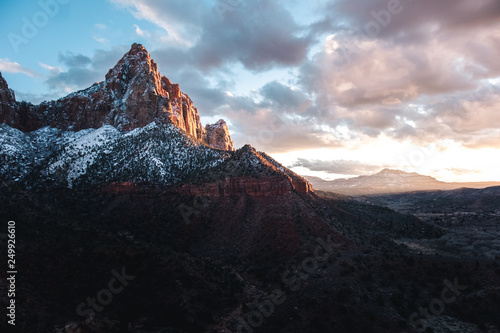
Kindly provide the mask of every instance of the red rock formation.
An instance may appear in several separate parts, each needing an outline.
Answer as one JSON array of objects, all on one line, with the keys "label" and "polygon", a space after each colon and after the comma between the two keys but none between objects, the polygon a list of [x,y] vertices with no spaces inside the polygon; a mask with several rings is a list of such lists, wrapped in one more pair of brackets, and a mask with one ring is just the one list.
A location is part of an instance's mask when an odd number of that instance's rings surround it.
[{"label": "red rock formation", "polygon": [[[248,176],[242,176],[222,179],[211,183],[195,184],[190,183],[172,187],[172,191],[179,194],[189,196],[216,197],[238,197],[242,196],[259,197],[271,197],[288,195],[294,192],[305,194],[314,192],[308,183],[302,183],[298,187],[288,179],[281,177],[273,177],[255,178]],[[106,193],[113,194],[128,193],[145,194],[154,192],[158,188],[153,184],[137,184],[130,182],[122,182],[114,183],[104,184],[99,187],[99,193]]]},{"label": "red rock formation", "polygon": [[314,191],[312,185],[304,179],[300,178],[292,178],[292,183],[296,191],[300,193],[307,193],[312,192]]},{"label": "red rock formation", "polygon": [[225,150],[234,151],[234,146],[232,141],[230,137],[229,130],[224,120],[222,119],[213,125],[206,125],[205,127],[207,138],[207,143],[212,146],[218,149]]},{"label": "red rock formation", "polygon": [[226,141],[214,141],[208,143],[205,128],[201,125],[199,113],[189,96],[181,92],[178,84],[173,84],[165,77],[160,75],[157,65],[151,58],[147,50],[140,44],[133,44],[130,51],[107,73],[103,82],[98,82],[86,89],[71,94],[56,101],[44,102],[37,106],[27,103],[17,103],[12,92],[3,78],[0,79],[0,121],[8,124],[23,131],[32,131],[44,126],[51,126],[66,130],[79,130],[89,128],[98,128],[107,123],[121,130],[127,131],[144,126],[154,121],[171,122],[186,132],[191,137],[220,149],[225,146],[228,150],[234,150],[229,134],[216,137]]}]

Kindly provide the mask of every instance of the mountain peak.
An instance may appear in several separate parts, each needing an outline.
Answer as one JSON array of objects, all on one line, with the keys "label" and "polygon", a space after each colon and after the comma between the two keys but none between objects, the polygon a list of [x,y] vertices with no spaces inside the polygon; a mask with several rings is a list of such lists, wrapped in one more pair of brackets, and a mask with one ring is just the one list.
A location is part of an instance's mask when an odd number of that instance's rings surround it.
[{"label": "mountain peak", "polygon": [[13,91],[9,89],[4,79],[0,75],[0,121],[23,131],[33,131],[45,126],[50,126],[65,130],[79,130],[91,128],[99,128],[104,125],[111,125],[122,131],[128,131],[145,126],[154,121],[173,124],[182,130],[190,137],[218,149],[227,150],[235,150],[226,123],[222,120],[213,125],[202,126],[199,113],[189,96],[181,91],[179,86],[160,74],[156,63],[142,44],[134,43],[129,50],[106,75],[104,81],[96,83],[86,89],[73,93],[56,101],[45,102],[38,106],[29,105],[15,102]]},{"label": "mountain peak", "polygon": [[105,77],[107,82],[112,90],[125,90],[124,86],[133,82],[144,85],[150,90],[160,95],[165,96],[167,95],[162,86],[162,79],[155,61],[151,58],[149,53],[143,45],[134,43],[131,48],[118,62],[113,68],[109,70]]},{"label": "mountain peak", "polygon": [[361,176],[345,179],[338,179],[331,181],[326,181],[314,179],[309,177],[307,179],[318,189],[344,194],[355,195],[389,193],[393,193],[423,190],[436,190],[441,188],[447,184],[441,182],[430,176],[423,175],[413,172],[411,173],[399,170],[386,168],[375,174]]},{"label": "mountain peak", "polygon": [[385,168],[378,173],[378,174],[383,175],[385,174],[390,175],[390,174],[397,175],[406,174],[406,172],[400,170]]},{"label": "mountain peak", "polygon": [[136,54],[140,52],[146,52],[149,56],[149,53],[143,45],[138,43],[133,43],[129,52],[129,54]]}]

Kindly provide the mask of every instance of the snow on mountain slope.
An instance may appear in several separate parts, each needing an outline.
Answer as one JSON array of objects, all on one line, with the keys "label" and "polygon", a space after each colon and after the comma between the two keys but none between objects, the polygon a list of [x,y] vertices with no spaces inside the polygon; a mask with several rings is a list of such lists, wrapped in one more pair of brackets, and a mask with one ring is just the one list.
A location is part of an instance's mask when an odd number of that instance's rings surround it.
[{"label": "snow on mountain slope", "polygon": [[121,136],[112,147],[100,152],[95,161],[89,168],[85,176],[80,179],[81,184],[94,184],[114,182],[153,182],[165,184],[173,184],[200,173],[206,171],[219,164],[232,155],[228,152],[216,150],[186,136],[182,130],[172,124],[164,124],[152,123],[143,128],[138,128]]},{"label": "snow on mountain slope", "polygon": [[106,125],[96,130],[92,129],[83,130],[78,132],[66,132],[61,141],[63,142],[61,150],[51,158],[49,159],[47,168],[44,170],[45,175],[52,176],[58,172],[64,172],[67,176],[68,187],[72,187],[73,181],[86,173],[88,167],[93,164],[97,156],[103,151],[111,147],[120,135],[120,132],[112,126]]},{"label": "snow on mountain slope", "polygon": [[183,190],[201,191],[196,186],[204,186],[214,195],[280,195],[294,191],[305,193],[312,191],[310,184],[300,177],[284,167],[267,155],[247,145],[235,152],[214,148],[188,135],[176,125],[153,122],[145,126],[125,133],[108,124],[98,129],[87,129],[74,132],[45,127],[27,134],[3,124],[0,128],[0,157],[3,163],[0,172],[0,181],[20,183],[27,188],[39,188],[64,187],[83,190],[97,186],[116,185],[122,183],[171,185],[178,184],[194,186]]},{"label": "snow on mountain slope", "polygon": [[0,181],[24,181],[27,187],[43,184],[62,185],[70,188],[114,182],[149,182],[165,184],[172,184],[212,168],[232,155],[228,152],[214,149],[185,135],[184,131],[171,124],[161,124],[154,122],[142,128],[138,128],[129,132],[121,132],[109,125],[96,129],[87,129],[76,132],[60,130],[48,127],[26,134],[5,124],[0,125]]},{"label": "snow on mountain slope", "polygon": [[7,125],[1,123],[0,128],[0,180],[4,180],[17,181],[24,177],[31,169],[35,161],[35,155],[36,149],[29,137],[22,132]]}]

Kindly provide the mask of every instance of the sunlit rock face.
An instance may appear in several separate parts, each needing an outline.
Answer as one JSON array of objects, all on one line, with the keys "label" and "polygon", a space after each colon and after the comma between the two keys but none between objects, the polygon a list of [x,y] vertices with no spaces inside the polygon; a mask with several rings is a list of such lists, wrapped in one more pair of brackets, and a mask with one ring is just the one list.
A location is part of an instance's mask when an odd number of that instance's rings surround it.
[{"label": "sunlit rock face", "polygon": [[210,143],[208,140],[207,131],[201,124],[198,110],[189,96],[181,91],[178,84],[174,84],[167,78],[159,73],[157,65],[145,48],[139,44],[133,44],[131,48],[106,75],[104,81],[95,83],[89,88],[72,93],[67,96],[55,101],[44,102],[38,105],[22,102],[16,102],[13,91],[8,88],[7,83],[0,74],[0,122],[23,131],[33,131],[45,126],[49,126],[64,130],[72,130],[76,131],[91,128],[99,128],[104,125],[110,125],[122,131],[128,131],[145,126],[154,121],[158,121],[162,123],[172,123],[193,138],[218,149],[229,150],[235,150],[224,121],[208,127],[210,132]]},{"label": "sunlit rock face", "polygon": [[234,146],[232,141],[230,137],[229,130],[225,121],[221,119],[216,123],[212,125],[206,125],[205,129],[207,138],[206,143],[218,149],[234,151]]}]

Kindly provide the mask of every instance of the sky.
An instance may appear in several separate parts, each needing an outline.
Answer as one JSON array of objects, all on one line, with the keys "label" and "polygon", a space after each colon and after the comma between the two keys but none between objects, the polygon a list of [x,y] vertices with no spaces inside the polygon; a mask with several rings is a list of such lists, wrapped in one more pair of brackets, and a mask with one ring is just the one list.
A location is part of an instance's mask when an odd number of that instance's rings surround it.
[{"label": "sky", "polygon": [[236,148],[248,143],[301,174],[331,179],[376,173],[385,167],[428,175],[444,181],[500,181],[500,60],[500,1],[494,0],[282,0],[39,0],[15,1],[0,2],[0,70],[18,99],[35,103],[58,98],[102,80],[107,72],[129,49],[134,42],[143,44],[157,63],[161,74],[180,84],[181,90],[189,95],[198,109],[204,124],[226,119]]}]

